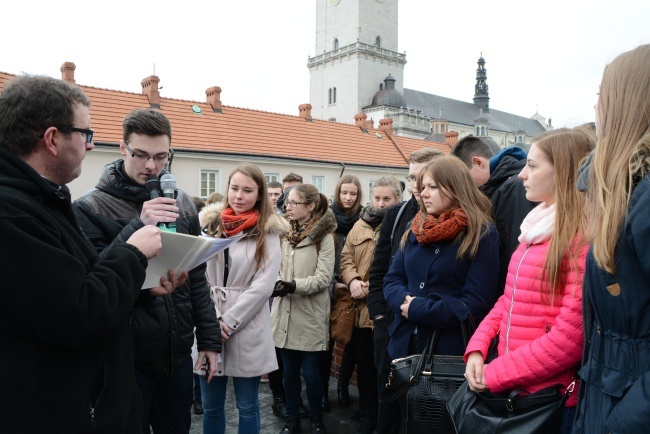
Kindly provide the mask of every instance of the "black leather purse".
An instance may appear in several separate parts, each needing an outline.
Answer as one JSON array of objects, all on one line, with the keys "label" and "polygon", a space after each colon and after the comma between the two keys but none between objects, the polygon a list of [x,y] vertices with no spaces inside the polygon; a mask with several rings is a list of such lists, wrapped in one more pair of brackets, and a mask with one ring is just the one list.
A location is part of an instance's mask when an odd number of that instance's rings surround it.
[{"label": "black leather purse", "polygon": [[[439,332],[436,328],[431,334],[423,353],[393,360],[388,383],[380,398],[381,402],[391,402],[399,399],[403,400],[406,408],[407,424],[407,430],[408,434],[431,433],[454,433],[453,425],[445,405],[464,382],[465,365],[462,356],[438,355],[433,354],[440,336]],[[461,326],[465,347],[474,329],[474,323],[471,316]]]},{"label": "black leather purse", "polygon": [[[477,393],[470,389],[466,380],[448,402],[447,407],[457,434],[495,434],[516,433],[537,434],[556,433],[560,429],[562,414],[566,401],[574,390],[575,380],[567,388],[565,393],[560,393],[561,384],[546,388],[531,394],[521,390],[496,394],[488,391]],[[496,347],[498,336],[492,340],[488,354],[488,361],[496,357]]]}]

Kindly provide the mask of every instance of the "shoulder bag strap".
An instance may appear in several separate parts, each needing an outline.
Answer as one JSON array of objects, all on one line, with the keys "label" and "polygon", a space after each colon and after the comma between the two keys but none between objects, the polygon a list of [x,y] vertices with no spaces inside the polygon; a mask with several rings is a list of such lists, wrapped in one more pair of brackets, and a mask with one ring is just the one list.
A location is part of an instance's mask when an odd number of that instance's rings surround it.
[{"label": "shoulder bag strap", "polygon": [[390,241],[391,247],[392,249],[394,236],[395,233],[401,217],[405,210],[408,205],[409,201],[405,201],[403,205],[400,208],[396,217],[391,233]]},{"label": "shoulder bag strap", "polygon": [[224,266],[223,287],[227,286],[227,284],[229,273],[230,264],[229,261],[229,248],[227,248],[223,251],[224,257]]}]

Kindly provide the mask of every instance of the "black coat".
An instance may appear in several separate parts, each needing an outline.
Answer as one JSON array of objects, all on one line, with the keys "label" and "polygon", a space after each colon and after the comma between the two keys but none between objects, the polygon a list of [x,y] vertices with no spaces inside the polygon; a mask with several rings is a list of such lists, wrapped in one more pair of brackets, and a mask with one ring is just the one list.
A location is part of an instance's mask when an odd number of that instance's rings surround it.
[{"label": "black coat", "polygon": [[80,229],[71,208],[69,192],[66,187],[54,186],[16,156],[0,148],[0,259],[4,272],[0,312],[0,433],[141,433],[141,403],[133,368],[133,346],[128,316],[144,282],[147,259],[133,246],[120,243],[100,259]]},{"label": "black coat", "polygon": [[[382,315],[392,317],[392,313],[388,307],[384,297],[383,289],[384,283],[384,278],[387,273],[398,250],[401,238],[406,230],[408,225],[417,213],[419,209],[419,204],[413,196],[409,201],[394,205],[387,210],[379,230],[379,237],[376,245],[375,252],[369,273],[369,293],[366,300],[371,320],[378,315]],[[400,209],[405,206],[404,210],[400,213]]]},{"label": "black coat", "polygon": [[[135,347],[135,367],[163,376],[171,375],[175,368],[190,357],[196,328],[198,351],[208,350],[221,351],[220,331],[216,318],[216,313],[205,277],[205,263],[188,272],[189,278],[170,295],[154,297],[146,290],[141,292],[132,314],[132,324]],[[81,226],[99,253],[104,256],[114,245],[128,239],[134,232],[145,225],[139,218],[144,201],[149,200],[148,194],[143,187],[130,180],[123,170],[123,160],[119,160],[106,166],[96,188],[76,200],[73,207]],[[180,217],[176,222],[176,232],[197,235],[201,233],[198,217],[191,198],[186,193],[179,191],[177,201]]]},{"label": "black coat", "polygon": [[[499,255],[500,259],[498,288],[499,294],[503,294],[510,259],[519,244],[518,238],[521,232],[520,227],[524,219],[537,204],[527,200],[525,190],[523,186],[523,181],[517,177],[526,164],[525,153],[518,148],[509,148],[492,158],[498,158],[498,162],[495,168],[491,171],[489,181],[479,189],[491,199],[492,216],[499,234]],[[516,152],[505,152],[511,149]]]}]

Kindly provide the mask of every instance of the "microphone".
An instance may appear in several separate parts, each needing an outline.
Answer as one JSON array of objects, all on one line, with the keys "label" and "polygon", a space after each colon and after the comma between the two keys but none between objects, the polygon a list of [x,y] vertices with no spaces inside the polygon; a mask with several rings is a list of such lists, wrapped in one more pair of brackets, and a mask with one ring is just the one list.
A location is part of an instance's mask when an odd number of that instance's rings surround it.
[{"label": "microphone", "polygon": [[149,195],[150,199],[154,199],[160,197],[160,192],[161,184],[156,175],[150,175],[145,182],[145,189]]},{"label": "microphone", "polygon": [[[174,177],[169,173],[165,173],[160,179],[160,186],[162,190],[163,196],[167,198],[175,199],[176,185]],[[175,222],[171,222],[166,225],[169,230],[174,231],[176,230]]]}]

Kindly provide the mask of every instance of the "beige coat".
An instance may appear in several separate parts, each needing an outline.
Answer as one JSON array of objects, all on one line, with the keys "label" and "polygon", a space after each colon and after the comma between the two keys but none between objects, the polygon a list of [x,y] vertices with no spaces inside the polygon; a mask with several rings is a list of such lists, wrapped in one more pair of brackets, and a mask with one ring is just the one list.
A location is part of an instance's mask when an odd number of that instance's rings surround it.
[{"label": "beige coat", "polygon": [[[355,224],[348,235],[342,253],[341,259],[340,278],[348,286],[355,278],[367,283],[369,279],[369,272],[374,255],[375,248],[380,226],[373,230],[369,224],[360,219]],[[364,298],[360,303],[355,320],[355,326],[361,328],[374,328],[374,325],[369,316],[368,309]]]},{"label": "beige coat", "polygon": [[[286,238],[282,240],[282,263],[279,280],[287,281],[296,280],[296,292],[282,297],[276,297],[273,303],[271,315],[273,326],[273,336],[276,347],[304,351],[324,351],[328,349],[329,335],[330,296],[328,290],[333,272],[335,256],[334,239],[332,233],[336,227],[336,221],[332,211],[328,210],[305,238],[294,249]],[[320,243],[320,250],[316,247]]]},{"label": "beige coat", "polygon": [[[231,265],[227,283],[223,283],[224,271],[224,254],[220,253],[208,261],[206,272],[217,314],[233,333],[223,345],[222,359],[224,375],[235,377],[251,377],[263,375],[278,369],[272,335],[268,301],[277,278],[280,267],[280,240],[288,228],[286,221],[276,215],[271,215],[267,221],[265,237],[266,249],[266,260],[263,266],[258,269],[255,261],[256,237],[250,236],[237,242],[229,247],[229,261]],[[219,217],[222,205],[216,204],[203,209],[199,216],[202,226]]]}]

